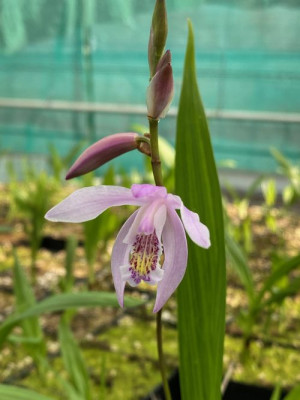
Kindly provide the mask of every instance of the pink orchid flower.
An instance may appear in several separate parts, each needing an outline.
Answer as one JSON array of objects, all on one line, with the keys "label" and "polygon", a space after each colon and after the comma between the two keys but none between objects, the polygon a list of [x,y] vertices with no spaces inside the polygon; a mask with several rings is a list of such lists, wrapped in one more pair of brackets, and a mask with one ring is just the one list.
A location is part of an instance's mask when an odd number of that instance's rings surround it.
[{"label": "pink orchid flower", "polygon": [[[93,219],[110,207],[124,205],[141,206],[129,218],[125,223],[117,236],[112,252],[111,265],[114,284],[120,306],[123,307],[123,302],[125,283],[135,286],[144,281],[153,285],[157,284],[157,294],[153,312],[159,311],[175,290],[183,278],[186,269],[188,252],[184,228],[194,242],[204,248],[210,247],[209,231],[207,227],[200,222],[198,215],[185,207],[179,196],[168,194],[166,188],[149,184],[135,184],[129,189],[124,187],[108,186],[87,187],[77,190],[49,211],[45,217],[50,221],[73,222],[81,222]],[[176,209],[180,210],[182,222],[177,214]]]}]

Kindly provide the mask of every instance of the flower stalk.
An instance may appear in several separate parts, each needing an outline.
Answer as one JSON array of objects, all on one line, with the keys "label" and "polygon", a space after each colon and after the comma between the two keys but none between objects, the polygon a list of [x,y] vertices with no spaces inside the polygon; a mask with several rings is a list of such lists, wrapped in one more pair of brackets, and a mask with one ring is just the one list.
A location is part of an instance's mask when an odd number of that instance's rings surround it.
[{"label": "flower stalk", "polygon": [[157,186],[163,186],[163,181],[159,151],[158,136],[158,120],[156,120],[149,118],[150,141],[151,151],[151,162],[154,179]]},{"label": "flower stalk", "polygon": [[[151,160],[152,170],[156,186],[163,186],[163,179],[162,174],[161,163],[159,154],[158,133],[158,120],[154,120],[149,118],[150,141],[151,151]],[[169,386],[168,382],[167,375],[165,360],[163,349],[162,326],[162,308],[156,313],[156,334],[158,357],[159,365],[163,386],[165,397],[166,400],[172,400]]]}]

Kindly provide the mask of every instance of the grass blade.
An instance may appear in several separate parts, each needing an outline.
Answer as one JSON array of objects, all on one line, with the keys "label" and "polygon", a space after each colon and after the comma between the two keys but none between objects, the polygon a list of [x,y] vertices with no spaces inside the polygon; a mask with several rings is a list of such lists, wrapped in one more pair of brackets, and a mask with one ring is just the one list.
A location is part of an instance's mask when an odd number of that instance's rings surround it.
[{"label": "grass blade", "polygon": [[[40,315],[46,313],[58,311],[63,311],[69,309],[81,307],[103,307],[108,306],[115,307],[119,307],[119,305],[115,293],[107,292],[97,292],[89,291],[91,292],[69,293],[65,293],[54,295],[40,302],[35,304],[23,312],[21,313],[14,314],[6,319],[0,328],[0,346],[2,346],[7,336],[14,327],[25,319]],[[135,307],[144,303],[143,301],[125,296],[125,307]]]},{"label": "grass blade", "polygon": [[[43,332],[37,317],[33,316],[22,321],[23,336],[19,339],[22,341],[33,358],[40,371],[42,371],[46,357],[46,345],[43,336]],[[16,252],[14,250],[14,272],[13,276],[14,286],[14,292],[16,300],[16,310],[19,312],[25,312],[36,304],[35,296],[22,267],[19,262]]]},{"label": "grass blade", "polygon": [[245,288],[247,292],[249,299],[253,299],[254,295],[254,285],[252,275],[246,258],[241,248],[237,242],[227,233],[225,233],[226,253],[231,262],[231,264],[234,269],[239,276],[241,281]]},{"label": "grass blade", "polygon": [[0,396],[1,400],[53,400],[53,399],[37,393],[31,390],[23,388],[21,388],[9,385],[0,384]]},{"label": "grass blade", "polygon": [[225,258],[223,216],[220,188],[214,159],[206,117],[197,86],[193,32],[191,23],[189,21],[189,31],[182,87],[177,120],[176,167],[175,177],[176,187],[176,193],[180,195],[186,206],[199,214],[203,222],[209,227],[212,245],[209,250],[200,249],[189,240],[189,258],[187,271],[178,291],[178,315],[180,358],[180,374],[181,394],[183,400],[216,400],[220,398],[225,317]]},{"label": "grass blade", "polygon": [[292,271],[300,267],[300,255],[291,258],[287,260],[282,262],[281,264],[277,266],[275,270],[273,271],[265,282],[262,288],[258,294],[256,301],[259,304],[263,298],[266,292],[271,290],[275,283],[281,279],[285,276],[286,276]]},{"label": "grass blade", "polygon": [[62,356],[65,367],[69,375],[71,381],[76,390],[81,398],[86,400],[90,400],[91,396],[88,373],[82,356],[79,348],[68,326],[67,319],[62,317],[60,322],[59,329],[59,340],[61,348]]}]

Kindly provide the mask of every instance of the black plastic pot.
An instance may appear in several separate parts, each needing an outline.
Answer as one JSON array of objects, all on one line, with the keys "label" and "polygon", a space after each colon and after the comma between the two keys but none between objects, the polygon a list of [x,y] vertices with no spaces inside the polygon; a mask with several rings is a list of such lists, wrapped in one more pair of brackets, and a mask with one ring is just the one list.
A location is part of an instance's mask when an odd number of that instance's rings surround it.
[{"label": "black plastic pot", "polygon": [[[241,383],[239,382],[231,381],[228,385],[225,393],[222,399],[225,400],[270,400],[274,388],[270,387],[264,387]],[[169,384],[171,392],[172,400],[181,400],[180,392],[179,375],[177,370],[171,376],[169,380]],[[162,385],[157,387],[142,400],[165,400]],[[287,393],[284,389],[281,395],[281,400]],[[193,400],[198,400],[196,399],[190,399]]]}]

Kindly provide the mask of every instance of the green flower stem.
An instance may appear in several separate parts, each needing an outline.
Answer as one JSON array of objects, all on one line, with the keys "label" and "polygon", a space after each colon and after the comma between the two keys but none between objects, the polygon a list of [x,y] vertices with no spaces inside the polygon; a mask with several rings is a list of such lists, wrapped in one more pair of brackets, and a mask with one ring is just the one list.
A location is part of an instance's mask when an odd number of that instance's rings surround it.
[{"label": "green flower stem", "polygon": [[156,329],[157,345],[159,361],[159,365],[162,379],[163,386],[165,397],[166,400],[172,400],[168,382],[166,370],[165,360],[163,350],[162,329],[162,309],[156,313]]},{"label": "green flower stem", "polygon": [[159,154],[158,135],[158,120],[156,120],[149,118],[150,139],[151,153],[151,161],[153,174],[156,186],[163,186],[163,180],[162,176],[161,163]]},{"label": "green flower stem", "polygon": [[[155,182],[156,186],[163,186],[163,180],[162,176],[161,163],[159,154],[158,135],[158,120],[154,120],[149,118],[150,139],[151,151],[151,157],[152,169]],[[162,329],[162,309],[156,313],[156,334],[159,363],[165,397],[166,400],[172,400],[167,378],[167,375],[165,361],[163,350]]]}]

